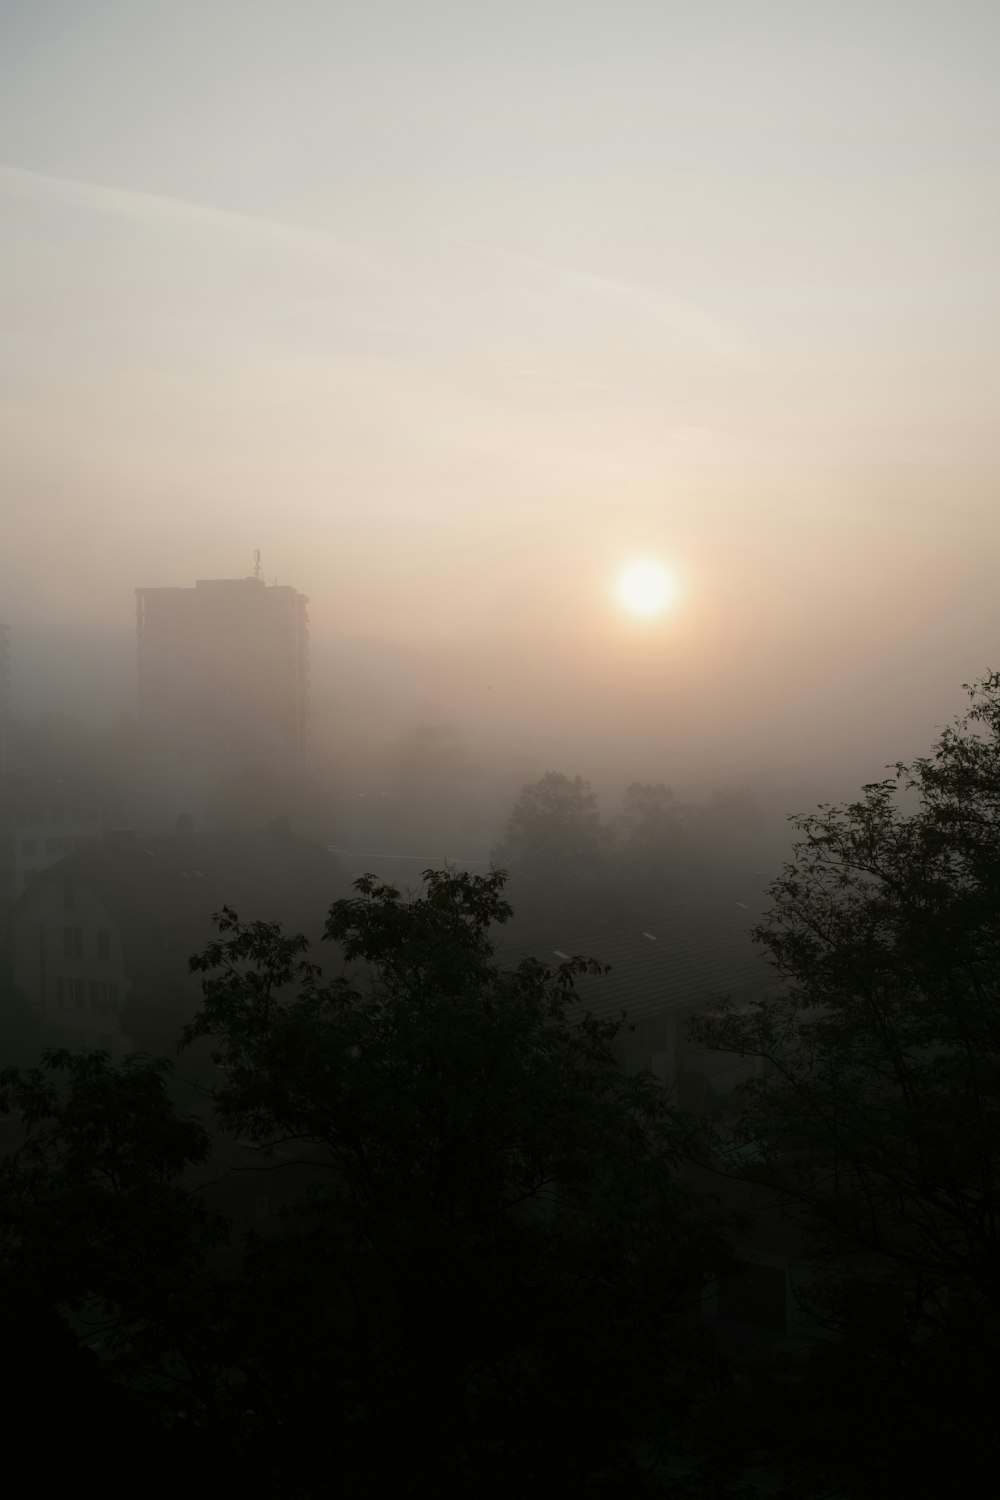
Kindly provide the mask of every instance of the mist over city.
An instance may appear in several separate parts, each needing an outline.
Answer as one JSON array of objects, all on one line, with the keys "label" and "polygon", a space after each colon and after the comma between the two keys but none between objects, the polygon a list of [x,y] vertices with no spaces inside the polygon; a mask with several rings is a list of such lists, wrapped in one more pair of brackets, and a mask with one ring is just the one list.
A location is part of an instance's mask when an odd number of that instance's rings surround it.
[{"label": "mist over city", "polygon": [[105,1492],[202,1493],[231,1481],[260,1496],[671,1496],[834,1500],[958,1490],[995,1462],[1000,1165],[1000,643],[998,637],[1000,306],[1000,11],[981,0],[855,3],[489,0],[0,0],[0,1329],[26,1390],[6,1411],[26,1431],[39,1381],[65,1435],[46,1478],[77,1483],[83,1449],[111,1421]]}]

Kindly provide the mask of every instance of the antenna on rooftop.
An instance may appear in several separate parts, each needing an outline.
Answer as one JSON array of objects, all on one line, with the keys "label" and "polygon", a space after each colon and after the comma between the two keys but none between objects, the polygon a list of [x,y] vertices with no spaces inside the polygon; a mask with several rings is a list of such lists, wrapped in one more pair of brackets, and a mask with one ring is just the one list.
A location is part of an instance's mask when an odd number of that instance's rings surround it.
[{"label": "antenna on rooftop", "polygon": [[259,549],[255,549],[254,554],[254,578],[260,581],[261,575],[261,553]]}]

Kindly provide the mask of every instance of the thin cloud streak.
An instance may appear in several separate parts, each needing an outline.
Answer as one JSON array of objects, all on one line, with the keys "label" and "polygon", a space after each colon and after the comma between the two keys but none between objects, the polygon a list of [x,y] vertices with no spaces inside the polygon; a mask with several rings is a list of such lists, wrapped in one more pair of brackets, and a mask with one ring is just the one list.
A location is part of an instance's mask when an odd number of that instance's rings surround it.
[{"label": "thin cloud streak", "polygon": [[732,330],[689,299],[670,295],[655,288],[619,279],[582,271],[462,238],[439,226],[435,226],[435,233],[462,248],[557,279],[582,295],[619,305],[645,320],[667,328],[703,353],[743,368],[749,368],[753,362],[750,352]]},{"label": "thin cloud streak", "polygon": [[334,259],[345,268],[400,283],[402,276],[374,255],[301,227],[226,209],[212,208],[166,195],[113,187],[36,172],[0,162],[0,194],[35,202],[47,202],[90,210],[136,221],[158,221],[175,224],[180,223],[238,234],[291,251]]}]

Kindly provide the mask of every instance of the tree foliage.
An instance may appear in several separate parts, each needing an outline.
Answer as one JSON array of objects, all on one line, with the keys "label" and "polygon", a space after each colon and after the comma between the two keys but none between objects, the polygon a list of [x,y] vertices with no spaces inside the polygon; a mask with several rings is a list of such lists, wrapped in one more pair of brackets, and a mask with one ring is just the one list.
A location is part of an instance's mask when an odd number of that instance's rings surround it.
[{"label": "tree foliage", "polygon": [[[206,1160],[210,1140],[198,1121],[177,1119],[163,1083],[167,1064],[135,1056],[115,1067],[104,1053],[47,1050],[39,1067],[0,1072],[0,1111],[20,1123],[22,1138],[14,1150],[0,1158],[0,1242],[5,1272],[76,1313],[99,1302],[102,1337],[121,1341],[144,1315],[141,1299],[152,1295],[211,1240],[209,1221],[178,1181],[187,1165]],[[131,1273],[140,1260],[145,1270],[140,1284]]]},{"label": "tree foliage", "polygon": [[853,1468],[842,1445],[840,1478],[854,1494],[885,1493],[912,1464],[914,1421],[921,1423],[920,1472],[944,1482],[960,1445],[967,1456],[994,1463],[1000,1454],[990,1411],[1000,1344],[1000,822],[1000,674],[969,688],[972,709],[941,735],[932,754],[865,788],[860,800],[794,820],[802,837],[784,874],[772,888],[772,910],[757,931],[783,982],[771,1000],[695,1024],[699,1041],[761,1059],[763,1070],[745,1089],[730,1128],[738,1145],[754,1147],[754,1165],[745,1172],[782,1194],[802,1226],[813,1269],[809,1306],[840,1338],[816,1355],[813,1411],[839,1409],[843,1433],[857,1438]]},{"label": "tree foliage", "polygon": [[551,772],[523,788],[510,814],[503,838],[493,852],[494,862],[510,870],[517,897],[519,924],[527,923],[537,937],[551,936],[553,925],[607,926],[634,914],[636,902],[648,906],[690,886],[693,879],[709,880],[761,853],[765,844],[763,815],[752,792],[745,788],[716,789],[701,803],[684,803],[665,783],[632,781],[624,790],[619,811],[609,822],[603,822],[595,793],[583,778]]},{"label": "tree foliage", "polygon": [[676,1170],[691,1131],[651,1076],[624,1077],[609,1050],[616,1027],[579,1015],[573,979],[598,967],[579,958],[554,969],[532,960],[505,974],[492,961],[491,927],[509,918],[501,873],[483,877],[427,871],[424,892],[411,901],[369,876],[331,909],[326,935],[343,953],[347,970],[326,978],[306,953],[303,939],[224,913],[218,939],[194,964],[204,975],[204,1011],[187,1035],[215,1037],[224,1080],[215,1093],[221,1122],[267,1152],[292,1151],[315,1167],[316,1181],[280,1234],[255,1240],[246,1265],[253,1321],[244,1331],[248,1397],[259,1431],[283,1434],[281,1450],[260,1451],[258,1462],[288,1494],[303,1482],[303,1464],[330,1466],[347,1493],[477,1493],[639,1493],[655,1445],[675,1441],[712,1360],[696,1320],[701,1289],[727,1257],[727,1224],[686,1190]]},{"label": "tree foliage", "polygon": [[[322,1495],[632,1495],[663,1491],[663,1457],[697,1459],[707,1412],[718,1411],[725,1378],[698,1316],[704,1287],[729,1266],[732,1219],[686,1186],[681,1167],[701,1136],[651,1075],[624,1076],[610,1050],[617,1028],[583,1014],[574,983],[601,966],[578,957],[553,968],[531,959],[506,972],[494,961],[494,931],[511,917],[501,872],[484,877],[429,871],[414,898],[367,876],[330,909],[325,932],[335,959],[324,974],[303,937],[223,911],[217,938],[191,964],[203,981],[203,1005],[183,1037],[214,1056],[214,1144],[202,1120],[180,1118],[166,1090],[167,1066],[137,1055],[115,1065],[103,1053],[46,1052],[39,1067],[0,1074],[0,1106],[15,1139],[0,1169],[0,1320],[12,1354],[89,1423],[103,1412],[150,1454],[158,1443],[203,1483],[227,1479],[282,1500]],[[203,1193],[210,1145],[232,1153],[241,1142],[257,1154],[241,1169],[285,1206],[234,1243]]]},{"label": "tree foliage", "polygon": [[[214,1413],[216,1380],[205,1371],[205,1258],[225,1238],[225,1227],[184,1184],[184,1172],[208,1157],[209,1136],[197,1122],[178,1118],[164,1088],[166,1065],[136,1056],[114,1066],[105,1054],[48,1050],[37,1067],[0,1072],[0,1103],[8,1149],[0,1159],[0,1321],[9,1368],[18,1372],[6,1406],[8,1420],[36,1426],[39,1399],[58,1403],[61,1440],[72,1445],[72,1470],[78,1472],[81,1442],[93,1443],[95,1425],[115,1430],[114,1451],[104,1455],[104,1479],[123,1479],[137,1460],[147,1464],[152,1446],[181,1412],[197,1410],[203,1427]],[[59,1451],[46,1461],[46,1474],[67,1478]],[[175,1432],[178,1456],[185,1441]],[[161,1477],[171,1463],[163,1455]]]},{"label": "tree foliage", "polygon": [[623,793],[621,808],[614,825],[617,851],[622,864],[641,879],[655,881],[678,871],[690,846],[689,829],[693,810],[678,800],[671,788],[661,783],[644,783],[636,781],[628,785]]},{"label": "tree foliage", "polygon": [[552,771],[523,788],[510,815],[503,839],[494,853],[494,861],[535,882],[572,880],[594,875],[601,868],[609,847],[609,832],[601,820],[596,797],[589,783],[579,776],[571,777]]}]

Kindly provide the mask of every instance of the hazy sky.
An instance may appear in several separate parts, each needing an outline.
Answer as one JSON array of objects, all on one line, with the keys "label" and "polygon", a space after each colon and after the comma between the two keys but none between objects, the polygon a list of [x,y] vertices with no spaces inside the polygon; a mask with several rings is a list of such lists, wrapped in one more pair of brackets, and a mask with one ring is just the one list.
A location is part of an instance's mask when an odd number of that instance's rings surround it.
[{"label": "hazy sky", "polygon": [[[335,700],[347,642],[374,643],[349,666],[406,719],[427,710],[533,746],[540,759],[588,736],[610,764],[650,772],[657,758],[784,765],[801,756],[912,752],[959,703],[958,683],[1000,663],[997,578],[1000,535],[1000,7],[992,0],[687,0],[110,0],[0,0],[0,411],[2,448],[0,618],[68,663],[89,632],[130,652],[135,587],[246,573],[259,546],[266,573],[311,595],[317,695]],[[660,555],[678,577],[676,605],[651,625],[624,617],[611,595],[616,570],[636,552]]]}]

